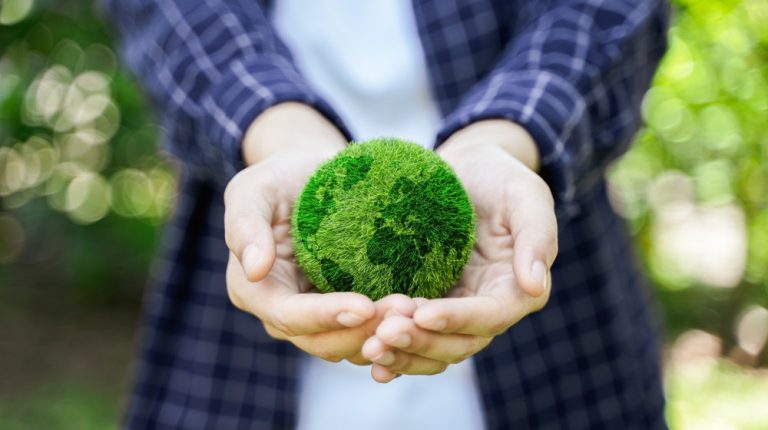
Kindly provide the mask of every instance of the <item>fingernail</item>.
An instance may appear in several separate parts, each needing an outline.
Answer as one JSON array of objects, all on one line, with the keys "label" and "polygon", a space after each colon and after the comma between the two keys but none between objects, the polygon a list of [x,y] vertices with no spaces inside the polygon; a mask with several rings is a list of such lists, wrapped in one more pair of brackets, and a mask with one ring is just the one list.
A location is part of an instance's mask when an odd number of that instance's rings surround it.
[{"label": "fingernail", "polygon": [[388,383],[393,381],[403,375],[401,374],[395,374],[394,376],[390,378],[387,382]]},{"label": "fingernail", "polygon": [[394,352],[390,351],[385,351],[374,359],[372,361],[380,365],[384,366],[388,366],[394,364],[395,360]]},{"label": "fingernail", "polygon": [[253,244],[249,244],[245,249],[243,253],[242,260],[242,264],[246,274],[251,271],[255,269],[258,260],[259,254],[259,250],[257,246]]},{"label": "fingernail", "polygon": [[399,348],[405,348],[409,346],[410,346],[412,340],[410,335],[406,334],[400,334],[390,345]]},{"label": "fingernail", "polygon": [[542,291],[546,288],[546,276],[547,268],[545,264],[540,260],[536,260],[531,267],[531,275],[541,287]]},{"label": "fingernail", "polygon": [[336,316],[337,321],[341,324],[345,326],[350,328],[359,326],[365,322],[365,318],[350,312],[342,312]]}]

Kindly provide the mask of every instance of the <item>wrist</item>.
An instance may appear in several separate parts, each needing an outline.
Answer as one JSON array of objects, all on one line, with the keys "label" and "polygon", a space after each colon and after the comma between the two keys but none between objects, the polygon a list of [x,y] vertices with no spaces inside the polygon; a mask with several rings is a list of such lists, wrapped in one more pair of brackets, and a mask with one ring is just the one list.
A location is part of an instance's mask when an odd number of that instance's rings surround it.
[{"label": "wrist", "polygon": [[300,151],[320,156],[325,155],[330,157],[345,147],[347,142],[343,134],[326,118],[312,107],[302,103],[294,102],[284,102],[273,106],[261,113],[251,124],[246,131],[242,144],[243,158],[247,165],[252,165],[279,153],[290,151]]},{"label": "wrist", "polygon": [[502,119],[492,119],[475,122],[453,133],[438,149],[442,156],[449,159],[460,159],[468,154],[483,150],[500,151],[517,159],[530,169],[537,172],[540,166],[540,154],[534,140],[525,128],[511,121]]}]

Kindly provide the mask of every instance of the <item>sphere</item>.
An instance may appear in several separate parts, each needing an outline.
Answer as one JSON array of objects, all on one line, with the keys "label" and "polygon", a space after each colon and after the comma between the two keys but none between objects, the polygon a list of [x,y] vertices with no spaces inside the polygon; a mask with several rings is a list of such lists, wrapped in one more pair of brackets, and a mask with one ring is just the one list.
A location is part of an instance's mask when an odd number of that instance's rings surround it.
[{"label": "sphere", "polygon": [[466,191],[450,167],[434,153],[415,144],[395,139],[377,139],[366,142],[353,143],[335,157],[321,165],[309,180],[293,206],[292,229],[294,252],[298,263],[312,283],[322,292],[341,291],[355,291],[376,300],[390,294],[401,293],[413,297],[435,298],[443,296],[456,282],[468,260],[475,238],[475,215]]}]

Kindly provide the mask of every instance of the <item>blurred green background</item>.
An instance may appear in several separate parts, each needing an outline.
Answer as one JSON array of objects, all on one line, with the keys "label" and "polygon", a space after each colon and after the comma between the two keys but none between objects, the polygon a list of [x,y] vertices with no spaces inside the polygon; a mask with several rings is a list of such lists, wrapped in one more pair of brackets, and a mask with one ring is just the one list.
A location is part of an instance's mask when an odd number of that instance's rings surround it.
[{"label": "blurred green background", "polygon": [[[110,32],[90,0],[0,0],[0,429],[99,429],[115,427],[130,370],[135,328],[143,290],[160,230],[172,211],[176,186],[174,163],[156,148],[157,131],[138,86],[119,66]],[[628,220],[658,298],[665,329],[665,380],[669,401],[667,415],[673,429],[764,429],[768,427],[768,213],[768,0],[676,1],[670,49],[642,106],[646,124],[631,151],[609,171],[611,195],[617,211]]]}]

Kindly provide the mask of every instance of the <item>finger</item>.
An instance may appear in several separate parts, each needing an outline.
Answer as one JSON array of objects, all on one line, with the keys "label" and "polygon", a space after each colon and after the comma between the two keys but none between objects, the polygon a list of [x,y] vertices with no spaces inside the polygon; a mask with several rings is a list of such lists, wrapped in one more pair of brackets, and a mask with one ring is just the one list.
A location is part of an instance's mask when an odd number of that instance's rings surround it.
[{"label": "finger", "polygon": [[295,346],[312,355],[331,362],[337,362],[346,359],[356,364],[367,364],[371,362],[361,355],[361,346],[368,337],[366,333],[358,327],[354,329],[347,329],[321,333],[310,335],[297,336],[288,338]]},{"label": "finger", "polygon": [[347,361],[351,362],[353,364],[361,366],[370,365],[371,363],[370,361],[363,357],[361,353],[359,351],[351,357],[347,357]]},{"label": "finger", "polygon": [[504,331],[523,317],[535,309],[535,304],[540,301],[546,300],[545,296],[534,298],[521,293],[510,285],[501,285],[493,291],[494,295],[453,298],[435,299],[419,307],[414,314],[413,320],[419,327],[429,330],[445,333],[458,333],[488,337],[496,335]]},{"label": "finger", "polygon": [[471,335],[438,333],[419,328],[412,319],[398,316],[393,316],[385,319],[376,330],[376,337],[389,347],[405,352],[440,361],[453,364],[458,363],[475,354],[487,346],[492,338]]},{"label": "finger", "polygon": [[370,364],[370,360],[366,359],[361,352],[361,345],[375,333],[376,328],[385,315],[412,315],[415,309],[415,305],[409,297],[401,294],[394,294],[381,299],[375,303],[376,315],[359,326],[354,328],[323,332],[309,335],[297,336],[289,338],[292,343],[304,351],[329,361],[336,362],[344,358],[356,364]]},{"label": "finger", "polygon": [[363,357],[370,361],[374,362],[374,359],[378,359],[391,350],[392,349],[375,336],[370,336],[364,343],[361,349],[361,353]]},{"label": "finger", "polygon": [[325,332],[360,326],[376,315],[375,305],[365,296],[355,293],[343,292],[345,293],[292,293],[279,298],[271,303],[264,303],[254,304],[277,328],[292,336],[303,335]]},{"label": "finger", "polygon": [[553,208],[550,202],[552,198],[544,199],[539,195],[532,196],[528,199],[532,204],[517,203],[515,210],[511,212],[509,221],[511,233],[514,239],[513,245],[514,249],[513,265],[518,283],[525,292],[536,297],[541,296],[546,290],[548,283],[549,271],[554,261],[558,251],[557,223]]},{"label": "finger", "polygon": [[287,336],[298,336],[361,326],[376,315],[375,304],[368,298],[360,294],[348,292],[338,293],[298,293],[296,289],[281,284],[271,278],[255,283],[245,281],[242,267],[231,258],[227,269],[228,289],[233,303],[241,309],[251,313]]},{"label": "finger", "polygon": [[[370,364],[370,360],[366,359],[361,353],[361,347],[366,339],[374,334],[378,324],[385,314],[412,315],[415,307],[410,298],[403,295],[397,294],[388,296],[376,302],[376,315],[358,327],[317,333],[313,334],[289,337],[269,324],[265,324],[271,336],[275,338],[288,340],[301,349],[310,354],[332,362],[337,362],[344,358],[357,365]],[[274,335],[271,331],[275,331]]]},{"label": "finger", "polygon": [[253,282],[263,279],[269,272],[274,262],[276,253],[274,239],[271,225],[274,211],[273,204],[270,199],[274,193],[258,179],[253,170],[246,169],[234,177],[227,186],[225,193],[225,214],[224,218],[225,238],[228,247],[241,263],[248,280]]},{"label": "finger", "polygon": [[389,315],[400,315],[408,317],[412,317],[417,307],[415,300],[403,294],[392,294],[378,300],[375,304],[377,310],[377,314],[382,318]]},{"label": "finger", "polygon": [[262,321],[262,325],[263,325],[267,334],[274,339],[281,340],[286,340],[291,339],[287,335],[276,328],[270,324]]},{"label": "finger", "polygon": [[399,375],[378,364],[373,364],[371,368],[371,375],[374,380],[380,383],[386,383],[390,382],[401,375]]},{"label": "finger", "polygon": [[384,367],[392,372],[401,374],[424,375],[432,375],[443,372],[447,367],[448,363],[431,359],[389,348],[381,342],[381,340],[374,336],[368,339],[362,347],[363,356],[374,363]]}]

